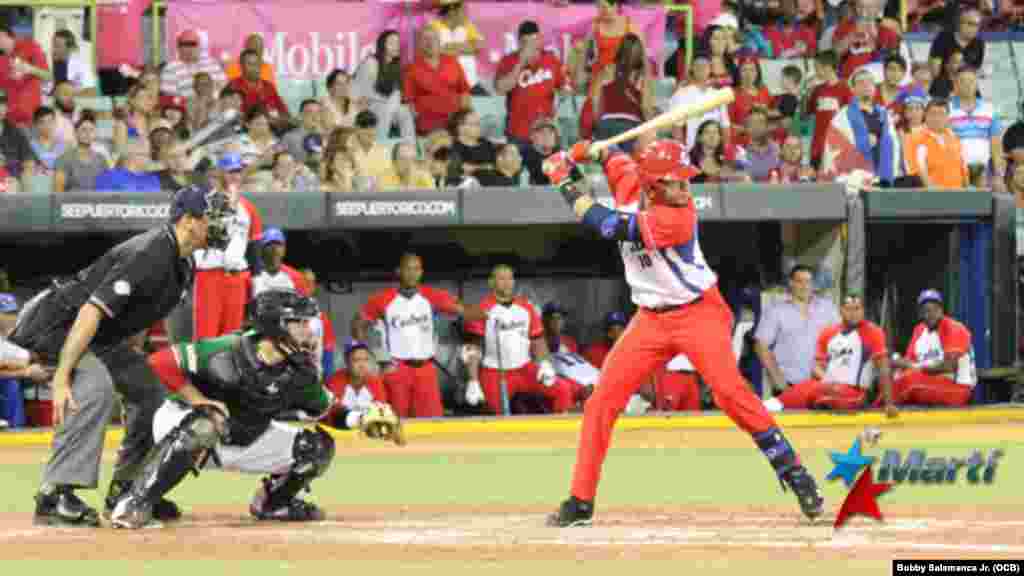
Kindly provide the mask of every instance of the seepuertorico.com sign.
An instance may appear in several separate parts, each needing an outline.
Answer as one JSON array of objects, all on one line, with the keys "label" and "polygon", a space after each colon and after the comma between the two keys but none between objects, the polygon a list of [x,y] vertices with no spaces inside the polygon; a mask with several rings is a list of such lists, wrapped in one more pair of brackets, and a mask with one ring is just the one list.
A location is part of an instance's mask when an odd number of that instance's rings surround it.
[{"label": "seepuertorico.com sign", "polygon": [[1004,450],[994,449],[984,454],[982,450],[972,450],[964,457],[928,456],[926,451],[921,449],[910,449],[905,456],[898,450],[888,449],[884,451],[876,480],[873,467],[877,457],[862,454],[862,440],[874,445],[882,433],[878,430],[869,428],[862,436],[858,436],[848,452],[831,452],[830,457],[835,467],[825,479],[832,480],[842,479],[849,490],[833,524],[836,529],[842,527],[851,517],[861,515],[884,521],[877,502],[878,497],[899,485],[940,486],[966,481],[970,485],[990,485],[994,483],[1000,460],[1005,456]]}]

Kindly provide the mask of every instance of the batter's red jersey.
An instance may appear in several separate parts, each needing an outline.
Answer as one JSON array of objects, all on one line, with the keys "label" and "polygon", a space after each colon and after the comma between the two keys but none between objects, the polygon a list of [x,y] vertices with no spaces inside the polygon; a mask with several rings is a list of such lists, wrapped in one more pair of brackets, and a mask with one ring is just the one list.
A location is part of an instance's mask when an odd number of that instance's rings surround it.
[{"label": "batter's red jersey", "polygon": [[600,368],[603,366],[605,359],[611,348],[610,345],[605,342],[597,342],[590,345],[584,354],[585,359],[595,367]]}]

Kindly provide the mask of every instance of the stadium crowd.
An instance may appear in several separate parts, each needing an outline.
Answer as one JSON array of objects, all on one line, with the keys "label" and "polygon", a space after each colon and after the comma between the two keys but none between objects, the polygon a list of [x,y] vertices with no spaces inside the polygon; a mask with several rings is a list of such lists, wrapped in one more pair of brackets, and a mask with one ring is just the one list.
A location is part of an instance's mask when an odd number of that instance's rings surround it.
[{"label": "stadium crowd", "polygon": [[[1019,16],[982,2],[920,3],[909,19],[914,27],[938,26],[927,61],[911,61],[892,2],[788,0],[722,3],[721,13],[701,32],[691,59],[683,46],[663,60],[651,53],[617,0],[598,0],[598,16],[564,61],[546,49],[538,22],[514,22],[518,48],[501,59],[494,78],[482,78],[476,68],[482,42],[462,0],[439,0],[436,19],[417,31],[414,58],[404,62],[399,31],[382,32],[371,55],[351,70],[337,69],[326,75],[324,96],[286,103],[259,34],[247,35],[236,59],[224,65],[202,52],[196,31],[180,32],[170,61],[137,71],[122,105],[109,114],[79,104],[96,97],[96,77],[77,60],[75,35],[63,29],[53,35],[50,59],[35,41],[0,25],[0,176],[6,193],[87,191],[160,192],[201,182],[228,194],[239,217],[233,247],[197,255],[194,338],[217,336],[241,327],[246,301],[267,287],[290,287],[311,295],[316,280],[285,265],[285,234],[269,225],[241,193],[285,193],[294,191],[377,192],[551,184],[540,168],[544,158],[578,138],[606,138],[723,86],[736,90],[736,101],[666,134],[686,143],[698,182],[857,181],[857,186],[1007,189],[1024,208],[1024,123],[1004,129],[990,98],[979,91],[978,74],[985,74],[985,44],[978,34],[985,22],[1009,22]],[[445,413],[432,360],[434,312],[458,315],[464,322],[458,364],[465,369],[456,403],[497,412],[564,412],[580,408],[609,348],[629,320],[623,310],[606,310],[606,337],[582,347],[561,333],[567,310],[555,301],[539,307],[516,296],[514,269],[499,265],[490,274],[492,294],[479,303],[462,303],[446,292],[419,286],[424,262],[410,253],[399,262],[399,286],[375,295],[351,315],[353,341],[337,342],[328,317],[322,317],[323,376],[351,406],[386,399],[401,416],[439,416]],[[962,324],[942,315],[942,295],[921,294],[919,312],[926,318],[903,359],[892,359],[873,331],[832,351],[830,338],[863,321],[863,303],[856,294],[836,303],[809,293],[811,270],[797,266],[790,275],[790,295],[762,317],[751,338],[775,394],[771,408],[867,406],[862,382],[892,382],[899,403],[965,405],[976,379]],[[631,403],[632,411],[712,407],[684,356],[670,363]],[[503,98],[506,122],[496,134],[484,134],[477,98]],[[583,99],[578,125],[566,134],[555,113],[562,96]],[[375,322],[389,331],[389,362],[377,363],[367,342]],[[768,85],[762,63],[774,59],[810,59],[813,73],[798,65],[783,66],[777,85]],[[46,380],[46,369],[31,363],[2,375],[15,379]],[[0,299],[0,330],[9,330],[19,303]],[[921,393],[936,379],[955,388],[948,394]],[[262,251],[254,263],[245,258],[246,245],[255,243]],[[659,95],[660,76],[672,79],[672,91]],[[681,21],[671,20],[672,34],[686,33]],[[864,378],[860,367],[871,364],[877,377]],[[148,346],[160,346],[159,333],[150,333]],[[842,355],[847,369],[831,368]]]}]

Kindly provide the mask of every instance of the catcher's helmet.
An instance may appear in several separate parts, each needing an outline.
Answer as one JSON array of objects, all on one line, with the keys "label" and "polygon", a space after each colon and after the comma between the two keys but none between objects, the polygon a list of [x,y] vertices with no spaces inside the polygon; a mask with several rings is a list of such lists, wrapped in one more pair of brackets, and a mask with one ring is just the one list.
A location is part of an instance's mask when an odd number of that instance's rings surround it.
[{"label": "catcher's helmet", "polygon": [[205,216],[209,218],[206,249],[225,250],[229,244],[228,226],[232,213],[227,195],[199,185],[192,185],[179,189],[173,196],[171,216],[172,221],[176,221],[186,214],[199,218]]},{"label": "catcher's helmet", "polygon": [[289,359],[306,363],[312,361],[316,346],[314,341],[297,339],[288,324],[292,322],[313,322],[319,317],[319,308],[315,300],[293,290],[276,289],[262,292],[249,303],[247,314],[247,325],[262,335],[274,339],[284,352],[289,355]]},{"label": "catcher's helmet", "polygon": [[661,183],[667,181],[687,182],[698,173],[689,163],[685,146],[677,141],[669,140],[656,140],[642,150],[638,158],[638,168],[644,186],[655,193],[655,198],[660,201],[664,189]]}]

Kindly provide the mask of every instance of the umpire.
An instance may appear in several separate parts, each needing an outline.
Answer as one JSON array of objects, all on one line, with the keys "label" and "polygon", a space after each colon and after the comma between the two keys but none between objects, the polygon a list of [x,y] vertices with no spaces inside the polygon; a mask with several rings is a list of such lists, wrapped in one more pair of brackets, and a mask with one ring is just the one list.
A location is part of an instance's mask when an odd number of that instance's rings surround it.
[{"label": "umpire", "polygon": [[[178,191],[173,198],[170,222],[143,233],[117,245],[84,270],[66,281],[57,281],[26,304],[9,339],[56,366],[52,384],[54,435],[51,453],[36,500],[35,525],[99,526],[98,513],[74,494],[75,488],[96,488],[105,433],[113,409],[115,384],[123,396],[129,413],[124,444],[119,452],[110,492],[118,492],[118,477],[127,477],[149,451],[151,441],[152,410],[146,408],[145,389],[159,393],[149,379],[113,378],[122,371],[123,356],[119,354],[129,338],[167,316],[191,286],[193,274],[192,253],[199,248],[223,248],[227,243],[227,197],[196,185]],[[179,515],[176,506],[168,502],[166,513],[174,517]]]}]

